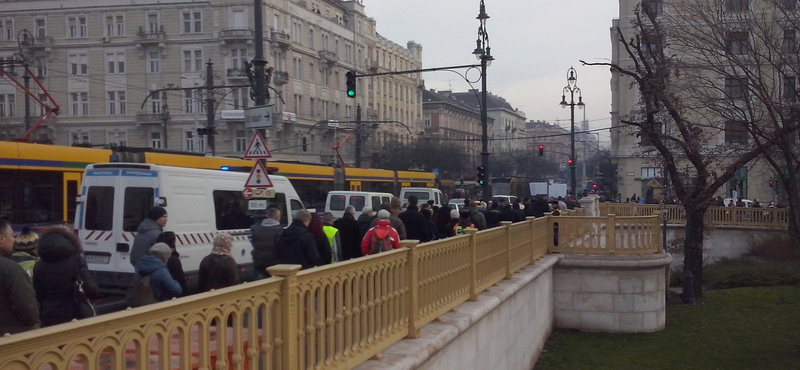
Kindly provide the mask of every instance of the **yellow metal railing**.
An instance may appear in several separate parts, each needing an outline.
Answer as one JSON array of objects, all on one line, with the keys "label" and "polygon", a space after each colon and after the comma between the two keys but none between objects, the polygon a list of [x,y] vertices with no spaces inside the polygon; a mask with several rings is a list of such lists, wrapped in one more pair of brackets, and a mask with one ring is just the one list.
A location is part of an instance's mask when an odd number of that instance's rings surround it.
[{"label": "yellow metal railing", "polygon": [[418,245],[417,241],[402,241],[405,248],[300,272],[297,265],[280,265],[269,268],[272,278],[215,291],[0,338],[0,370],[43,369],[64,370],[81,369],[263,369],[268,370],[349,369],[376,355],[404,337],[414,338],[420,336],[420,328],[466,300],[476,300],[479,293],[550,252],[608,254],[655,253],[659,250],[657,217],[597,217],[571,216],[581,212],[574,211],[568,216],[538,218],[481,231],[468,230],[466,235]]},{"label": "yellow metal railing", "polygon": [[[710,207],[705,216],[706,223],[710,225],[722,226],[745,227],[749,226],[760,227],[788,227],[788,210],[779,208],[752,208],[730,207]],[[600,203],[600,216],[612,214],[619,216],[647,216],[657,213],[661,214],[661,205],[645,205],[626,203]],[[686,219],[684,208],[679,205],[668,205],[667,210],[669,224],[685,224]]]}]

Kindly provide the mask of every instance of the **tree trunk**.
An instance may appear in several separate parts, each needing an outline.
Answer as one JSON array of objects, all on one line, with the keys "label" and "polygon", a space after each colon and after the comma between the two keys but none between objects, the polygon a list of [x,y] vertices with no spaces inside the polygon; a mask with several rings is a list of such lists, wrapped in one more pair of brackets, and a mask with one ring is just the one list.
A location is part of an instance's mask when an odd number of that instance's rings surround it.
[{"label": "tree trunk", "polygon": [[686,218],[684,248],[684,274],[687,270],[692,273],[694,281],[694,294],[696,298],[702,298],[703,276],[703,246],[705,223],[704,217],[708,207],[697,207],[685,206]]},{"label": "tree trunk", "polygon": [[795,181],[792,187],[787,190],[788,202],[788,229],[790,237],[794,240],[796,244],[800,245],[800,210],[798,210],[798,206],[800,206],[800,191]]}]

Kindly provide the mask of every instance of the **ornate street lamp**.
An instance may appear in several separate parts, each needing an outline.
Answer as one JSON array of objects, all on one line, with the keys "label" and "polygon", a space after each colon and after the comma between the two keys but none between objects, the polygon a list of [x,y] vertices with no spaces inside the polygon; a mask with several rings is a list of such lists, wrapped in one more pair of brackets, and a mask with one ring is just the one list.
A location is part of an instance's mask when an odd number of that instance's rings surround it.
[{"label": "ornate street lamp", "polygon": [[[481,129],[482,127],[481,140],[482,145],[481,158],[482,164],[486,178],[490,179],[489,155],[488,146],[488,139],[487,94],[487,83],[486,78],[487,72],[487,68],[494,59],[491,53],[488,34],[486,27],[486,21],[489,17],[485,10],[484,0],[480,0],[479,14],[476,18],[480,23],[478,29],[478,37],[476,41],[476,47],[472,54],[481,62],[481,74],[480,76],[482,84],[481,103]],[[489,186],[489,180],[482,185],[482,199],[488,203],[492,196]]]},{"label": "ornate street lamp", "polygon": [[[575,109],[576,105],[581,110],[584,106],[582,99],[581,90],[577,86],[577,72],[573,67],[569,67],[567,74],[567,80],[568,84],[563,88],[562,95],[562,100],[560,104],[562,108],[570,107],[571,111],[571,125],[570,134],[571,150],[569,163],[570,171],[570,184],[572,195],[577,198],[576,177],[576,170],[575,137]],[[578,96],[578,102],[576,103],[574,99],[576,93]],[[570,98],[569,102],[566,101],[566,95],[569,94]]]}]

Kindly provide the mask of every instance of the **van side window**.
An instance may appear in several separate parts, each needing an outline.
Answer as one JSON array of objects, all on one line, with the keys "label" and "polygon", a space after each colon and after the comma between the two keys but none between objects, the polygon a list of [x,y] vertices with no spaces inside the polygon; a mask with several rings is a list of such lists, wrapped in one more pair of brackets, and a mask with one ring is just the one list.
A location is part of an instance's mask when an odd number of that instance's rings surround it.
[{"label": "van side window", "polygon": [[[305,208],[303,204],[298,200],[292,199],[290,202],[292,219],[294,219],[295,214],[300,210]],[[284,224],[288,225],[288,221],[285,220],[287,216],[286,217],[285,212],[282,215],[281,223]]]},{"label": "van side window", "polygon": [[[371,199],[371,203],[373,210],[375,210],[380,209],[380,205],[382,204],[380,196],[372,196]],[[355,209],[358,211],[360,211],[359,207]]]},{"label": "van side window", "polygon": [[128,231],[133,232],[137,231],[139,225],[146,216],[148,211],[153,207],[154,201],[154,189],[147,187],[126,187],[124,194],[123,225],[123,231]]},{"label": "van side window", "polygon": [[246,212],[248,208],[247,200],[243,199],[240,191],[232,191],[214,190],[213,192],[216,226],[218,230],[248,229],[253,225],[254,221]]},{"label": "van side window", "polygon": [[337,211],[342,211],[345,209],[346,205],[346,196],[344,195],[332,195],[330,198],[330,210]]},{"label": "van side window", "polygon": [[88,188],[85,210],[85,228],[88,230],[98,230],[111,231],[113,224],[114,188],[107,186],[93,186]]},{"label": "van side window", "polygon": [[378,205],[373,204],[373,207],[375,210],[379,209],[381,204],[385,203],[389,203],[391,202],[391,198],[389,197],[382,197],[381,200],[381,202],[377,204]]},{"label": "van side window", "polygon": [[364,208],[366,200],[366,196],[356,195],[351,195],[349,201],[349,205],[353,206],[356,210],[360,210]]}]

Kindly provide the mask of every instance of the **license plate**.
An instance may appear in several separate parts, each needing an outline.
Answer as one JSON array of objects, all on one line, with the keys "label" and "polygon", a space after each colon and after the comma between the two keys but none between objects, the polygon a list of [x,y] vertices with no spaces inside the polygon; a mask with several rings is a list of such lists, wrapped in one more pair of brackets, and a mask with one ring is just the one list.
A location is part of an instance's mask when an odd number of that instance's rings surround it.
[{"label": "license plate", "polygon": [[87,263],[104,264],[109,264],[110,262],[110,256],[87,255],[86,255],[85,259]]}]

